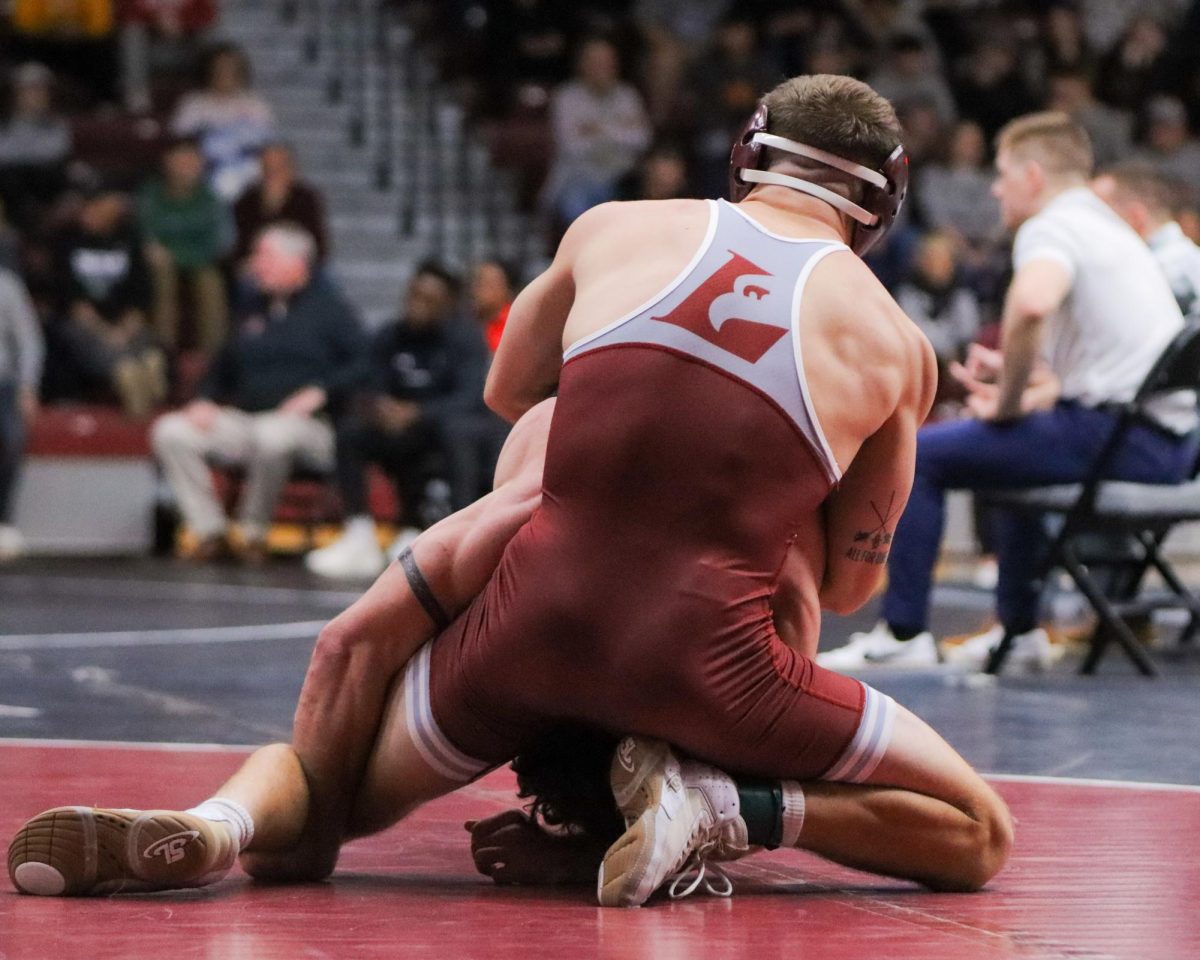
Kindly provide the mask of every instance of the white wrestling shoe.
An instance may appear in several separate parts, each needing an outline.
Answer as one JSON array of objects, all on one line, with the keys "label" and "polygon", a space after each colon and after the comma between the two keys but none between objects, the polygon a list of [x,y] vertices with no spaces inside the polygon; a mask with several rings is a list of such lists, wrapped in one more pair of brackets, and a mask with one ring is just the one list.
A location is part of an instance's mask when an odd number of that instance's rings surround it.
[{"label": "white wrestling shoe", "polygon": [[880,621],[871,631],[852,633],[848,643],[842,647],[817,654],[816,660],[819,665],[827,669],[842,672],[878,666],[913,668],[938,666],[940,659],[939,650],[932,634],[927,630],[906,641],[897,640],[885,621]]},{"label": "white wrestling shoe", "polygon": [[78,896],[186,888],[206,885],[224,877],[236,859],[237,846],[227,826],[186,812],[158,810],[147,811],[82,807],[62,807],[49,810],[27,821],[15,835],[8,848],[8,870],[12,883],[20,893],[45,896]]},{"label": "white wrestling shoe", "polygon": [[[1037,628],[1025,633],[1016,635],[1010,648],[1006,664],[1033,672],[1040,672],[1049,668],[1057,658],[1045,629]],[[947,664],[971,670],[983,670],[992,652],[1000,643],[1004,634],[1004,626],[997,625],[954,646],[947,643],[944,649],[944,658]]]},{"label": "white wrestling shoe", "polygon": [[598,874],[597,893],[601,906],[640,906],[669,879],[671,899],[686,897],[704,884],[709,894],[731,896],[732,884],[720,868],[711,866],[711,861],[736,859],[749,853],[735,785],[731,777],[705,764],[678,761],[665,742],[640,737],[627,737],[619,743],[610,768],[610,784],[628,829],[607,851]]},{"label": "white wrestling shoe", "polygon": [[308,570],[320,576],[335,579],[373,579],[381,573],[387,564],[387,559],[377,540],[373,521],[368,518],[354,518],[347,523],[342,535],[325,547],[311,551],[305,557],[304,562]]}]

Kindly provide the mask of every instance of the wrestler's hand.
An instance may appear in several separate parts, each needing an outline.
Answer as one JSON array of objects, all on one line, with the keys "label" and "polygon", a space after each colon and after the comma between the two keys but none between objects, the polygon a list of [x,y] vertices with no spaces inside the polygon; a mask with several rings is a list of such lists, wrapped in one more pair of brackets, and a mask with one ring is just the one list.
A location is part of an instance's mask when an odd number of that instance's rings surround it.
[{"label": "wrestler's hand", "polygon": [[605,847],[587,838],[553,835],[534,822],[521,810],[509,810],[480,821],[468,821],[463,825],[471,835],[471,848],[476,869],[499,884],[594,884]]}]

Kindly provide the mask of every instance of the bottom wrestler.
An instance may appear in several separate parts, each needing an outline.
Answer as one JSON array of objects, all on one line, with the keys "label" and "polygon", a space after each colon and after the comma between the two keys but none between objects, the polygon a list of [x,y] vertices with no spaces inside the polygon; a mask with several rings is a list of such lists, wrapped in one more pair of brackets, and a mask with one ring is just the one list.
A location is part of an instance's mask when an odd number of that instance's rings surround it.
[{"label": "bottom wrestler", "polygon": [[[1003,864],[1012,837],[1004,804],[940,737],[913,715],[856,681],[830,673],[782,642],[770,612],[793,556],[798,556],[799,633],[815,644],[819,605],[850,610],[868,596],[912,480],[915,429],[929,408],[933,368],[929,348],[851,250],[862,252],[865,224],[878,234],[899,208],[898,126],[889,106],[855,80],[816,77],[793,80],[771,93],[741,146],[756,148],[735,172],[758,185],[739,206],[688,201],[605,206],[573,224],[552,267],[521,295],[488,383],[491,403],[510,415],[526,410],[559,380],[557,350],[570,344],[548,443],[541,504],[509,543],[483,593],[408,668],[388,700],[363,775],[350,760],[348,833],[380,831],[425,801],[530,748],[564,720],[657,736],[739,772],[802,781],[780,788],[780,837],[839,862],[948,889],[977,889]],[[85,893],[111,881],[139,879],[162,887],[207,881],[243,849],[250,872],[277,875],[331,802],[312,790],[296,751],[279,745],[256,752],[213,800],[186,814],[61,809],[31,820],[10,847],[10,870],[18,887],[36,893]],[[681,861],[738,820],[739,793],[710,769],[685,770],[659,743],[631,739],[615,755],[611,787],[628,829],[607,853],[600,877],[602,903],[640,903]],[[420,560],[435,587],[449,564]]]}]

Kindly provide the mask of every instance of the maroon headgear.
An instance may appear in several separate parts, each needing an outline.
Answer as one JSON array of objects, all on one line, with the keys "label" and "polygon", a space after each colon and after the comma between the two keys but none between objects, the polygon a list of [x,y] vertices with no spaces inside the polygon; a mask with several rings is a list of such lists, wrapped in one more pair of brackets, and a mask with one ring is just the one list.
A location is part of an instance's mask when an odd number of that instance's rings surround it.
[{"label": "maroon headgear", "polygon": [[[733,144],[730,160],[730,198],[734,203],[743,200],[755,183],[766,183],[790,187],[828,202],[855,220],[849,245],[857,255],[865,255],[887,232],[898,214],[906,194],[909,173],[908,158],[902,145],[898,145],[879,169],[875,170],[825,151],[767,132],[767,105],[761,102]],[[867,184],[860,205],[828,189],[800,178],[763,169],[767,147],[815,160],[854,176]]]}]

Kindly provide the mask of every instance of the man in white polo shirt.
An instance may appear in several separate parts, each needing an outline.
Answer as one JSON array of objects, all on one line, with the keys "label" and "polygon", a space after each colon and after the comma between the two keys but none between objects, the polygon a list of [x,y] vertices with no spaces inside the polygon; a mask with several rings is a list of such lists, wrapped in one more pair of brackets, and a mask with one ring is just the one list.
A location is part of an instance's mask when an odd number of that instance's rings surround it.
[{"label": "man in white polo shirt", "polygon": [[[938,648],[927,626],[932,577],[943,529],[946,492],[1078,482],[1085,476],[1112,428],[1115,416],[1103,405],[1131,397],[1164,347],[1181,328],[1183,317],[1159,266],[1141,238],[1087,187],[1093,158],[1085,130],[1063,113],[1038,113],[1016,119],[998,133],[995,193],[1006,226],[1017,231],[1013,251],[1014,272],[1002,315],[1002,352],[977,350],[958,375],[968,388],[971,418],[923,427],[918,436],[916,477],[909,503],[894,536],[881,622],[871,631],[853,635],[849,644],[817,658],[826,667],[851,670],[874,664],[926,665],[938,662]],[[955,650],[960,660],[979,665],[1008,629],[1017,635],[1011,659],[1040,667],[1048,662],[1048,640],[1036,626],[1041,585],[1035,577],[1045,540],[1039,519],[1001,510],[995,524],[999,570],[997,609],[1000,626]],[[1194,410],[1182,402],[1156,412],[1156,423],[1134,427],[1113,470],[1115,478],[1152,483],[1176,483],[1187,475],[1194,456]]]}]

